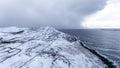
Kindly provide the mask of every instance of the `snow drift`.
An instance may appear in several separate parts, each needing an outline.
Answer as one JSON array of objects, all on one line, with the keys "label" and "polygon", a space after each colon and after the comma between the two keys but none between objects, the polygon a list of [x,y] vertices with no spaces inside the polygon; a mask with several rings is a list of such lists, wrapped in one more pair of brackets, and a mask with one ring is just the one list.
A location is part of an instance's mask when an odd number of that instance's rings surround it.
[{"label": "snow drift", "polygon": [[0,28],[0,68],[103,68],[107,67],[99,58],[83,47],[81,45],[79,40],[74,37],[56,30],[57,29],[55,29],[51,27],[42,27],[38,29],[21,28],[13,27],[9,27],[5,28]]}]

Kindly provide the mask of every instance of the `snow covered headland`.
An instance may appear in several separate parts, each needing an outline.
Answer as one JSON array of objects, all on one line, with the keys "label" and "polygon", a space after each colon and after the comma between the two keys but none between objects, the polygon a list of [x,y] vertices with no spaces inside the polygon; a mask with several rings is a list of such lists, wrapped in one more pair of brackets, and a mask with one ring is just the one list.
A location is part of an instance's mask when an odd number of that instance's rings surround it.
[{"label": "snow covered headland", "polygon": [[80,45],[80,40],[79,40],[74,37],[59,31],[51,27],[42,27],[38,29],[21,28],[13,27],[9,27],[5,28],[0,28],[0,68],[106,68],[107,66],[95,55]]}]

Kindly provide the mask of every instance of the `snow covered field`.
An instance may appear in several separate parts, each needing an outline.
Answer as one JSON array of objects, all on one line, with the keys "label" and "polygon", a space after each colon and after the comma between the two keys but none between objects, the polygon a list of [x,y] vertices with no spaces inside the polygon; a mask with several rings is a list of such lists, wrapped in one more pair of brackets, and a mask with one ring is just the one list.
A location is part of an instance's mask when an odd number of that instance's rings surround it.
[{"label": "snow covered field", "polygon": [[9,27],[5,28],[0,28],[0,68],[105,68],[106,66],[99,58],[83,47],[81,46],[80,41],[81,40],[78,40],[74,37],[61,32],[51,27],[42,27],[38,29],[21,28],[13,27]]}]

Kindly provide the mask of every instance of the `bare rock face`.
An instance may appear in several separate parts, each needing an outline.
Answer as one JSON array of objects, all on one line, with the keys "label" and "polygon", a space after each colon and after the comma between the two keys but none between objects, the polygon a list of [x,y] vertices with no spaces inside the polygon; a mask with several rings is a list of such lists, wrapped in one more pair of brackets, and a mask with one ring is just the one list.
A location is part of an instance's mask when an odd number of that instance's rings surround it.
[{"label": "bare rock face", "polygon": [[38,29],[19,28],[16,27],[10,27],[6,28],[0,28],[0,68],[105,68],[106,66],[99,58],[90,52],[86,49],[81,46],[80,41],[76,39],[76,38],[61,32],[54,29],[55,28],[47,27],[42,27]]}]

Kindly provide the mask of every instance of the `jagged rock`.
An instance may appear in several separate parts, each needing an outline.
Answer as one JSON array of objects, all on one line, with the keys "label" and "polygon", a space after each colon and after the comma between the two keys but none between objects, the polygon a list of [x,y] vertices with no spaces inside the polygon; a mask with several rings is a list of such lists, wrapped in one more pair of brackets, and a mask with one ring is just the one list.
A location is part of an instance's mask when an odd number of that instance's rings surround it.
[{"label": "jagged rock", "polygon": [[99,58],[83,47],[81,45],[79,40],[78,40],[74,37],[61,32],[54,29],[55,28],[49,27],[42,27],[38,29],[19,28],[15,27],[9,28],[10,27],[6,28],[0,28],[0,68],[103,68],[107,67]]}]

